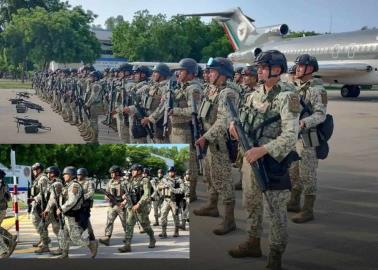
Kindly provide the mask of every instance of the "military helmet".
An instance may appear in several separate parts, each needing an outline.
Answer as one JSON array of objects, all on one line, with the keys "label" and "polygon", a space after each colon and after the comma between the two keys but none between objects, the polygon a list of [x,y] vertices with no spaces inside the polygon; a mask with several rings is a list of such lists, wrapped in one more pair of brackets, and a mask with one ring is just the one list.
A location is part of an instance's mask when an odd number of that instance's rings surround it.
[{"label": "military helmet", "polygon": [[139,164],[133,164],[130,169],[131,171],[135,170],[140,171],[138,170],[142,171],[143,170],[143,166]]},{"label": "military helmet", "polygon": [[312,56],[308,54],[304,54],[299,56],[298,56],[295,61],[295,64],[302,64],[307,66],[308,65],[313,66],[314,70],[313,72],[317,72],[319,69],[318,62],[316,58],[317,57]]},{"label": "military helmet", "polygon": [[102,75],[100,71],[93,71],[91,72],[90,72],[89,76],[90,74],[90,76],[95,78],[96,80],[100,80],[102,77]]},{"label": "military helmet", "polygon": [[32,170],[36,170],[39,169],[43,170],[44,168],[44,166],[40,163],[36,162],[38,163],[33,164],[32,166]]},{"label": "military helmet", "polygon": [[171,71],[168,65],[164,63],[159,63],[153,67],[152,71],[158,72],[160,75],[166,78],[170,77],[171,75]]},{"label": "military helmet", "polygon": [[270,50],[265,52],[261,52],[255,59],[254,64],[258,66],[259,65],[267,65],[270,67],[276,66],[280,66],[281,68],[281,74],[287,72],[287,62],[286,58],[284,54],[277,50]]},{"label": "military helmet", "polygon": [[127,72],[131,73],[132,71],[133,66],[127,63],[122,64],[119,68],[118,68],[120,72]]},{"label": "military helmet", "polygon": [[67,166],[69,167],[65,167],[62,174],[64,175],[67,174],[73,177],[76,177],[77,173],[77,172],[76,168],[72,166]]},{"label": "military helmet", "polygon": [[90,64],[86,65],[82,68],[85,70],[89,71],[90,72],[95,71],[95,68]]},{"label": "military helmet", "polygon": [[76,73],[74,74],[78,73],[78,69],[74,68],[71,68],[70,71],[70,73]]},{"label": "military helmet", "polygon": [[3,179],[6,175],[6,173],[2,170],[0,168],[0,179]]},{"label": "military helmet", "polygon": [[77,175],[88,176],[88,170],[85,168],[79,168],[77,171]]},{"label": "military helmet", "polygon": [[249,65],[245,67],[242,70],[241,74],[247,76],[257,76],[257,69],[255,65]]},{"label": "military helmet", "polygon": [[143,171],[144,174],[150,175],[150,168],[144,168]]},{"label": "military helmet", "polygon": [[181,69],[187,70],[187,72],[191,74],[196,75],[198,74],[198,65],[196,61],[194,59],[190,58],[184,58],[179,61],[179,68],[176,69],[179,70],[183,70]]},{"label": "military helmet", "polygon": [[170,166],[168,170],[168,172],[176,172],[176,170],[175,166]]},{"label": "military helmet", "polygon": [[243,68],[244,67],[235,67],[234,72],[235,73],[237,73],[242,74]]},{"label": "military helmet", "polygon": [[140,65],[134,65],[132,69],[132,72],[135,73],[140,73],[138,72],[145,74],[147,78],[148,77],[151,75],[151,69],[146,66]]},{"label": "military helmet", "polygon": [[104,73],[109,73],[110,69],[111,68],[107,67],[104,69]]},{"label": "military helmet", "polygon": [[296,64],[292,66],[288,69],[288,73],[291,74],[295,74],[296,72],[297,65]]},{"label": "military helmet", "polygon": [[229,59],[221,57],[217,57],[215,58],[210,58],[207,64],[208,68],[210,69],[214,69],[218,71],[220,75],[226,76],[228,78],[232,78],[233,76],[233,65]]},{"label": "military helmet", "polygon": [[52,173],[56,176],[59,176],[60,174],[60,169],[56,166],[51,166],[46,169],[46,173]]},{"label": "military helmet", "polygon": [[109,171],[110,175],[112,173],[117,173],[121,175],[123,174],[123,171],[121,167],[117,165],[114,165],[110,167]]}]

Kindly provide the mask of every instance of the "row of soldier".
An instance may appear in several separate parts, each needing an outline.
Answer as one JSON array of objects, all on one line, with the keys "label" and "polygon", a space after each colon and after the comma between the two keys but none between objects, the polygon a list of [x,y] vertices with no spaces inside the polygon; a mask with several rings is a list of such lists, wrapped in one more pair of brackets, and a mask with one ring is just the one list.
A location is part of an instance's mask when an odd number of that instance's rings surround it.
[{"label": "row of soldier", "polygon": [[[90,216],[95,190],[94,184],[88,177],[88,171],[84,168],[65,167],[62,174],[64,179],[60,179],[60,171],[58,167],[52,166],[46,169],[39,163],[32,165],[33,181],[28,201],[31,205],[32,222],[40,237],[40,241],[34,244],[36,254],[49,253],[60,258],[68,258],[70,241],[79,246],[89,248],[93,259],[97,253],[98,243],[95,237],[91,223]],[[131,252],[131,244],[134,228],[136,224],[149,236],[149,248],[154,248],[156,242],[153,231],[150,225],[149,214],[153,207],[155,222],[152,226],[159,226],[159,216],[162,229],[161,238],[167,238],[168,213],[172,212],[174,223],[174,237],[179,237],[179,229],[186,230],[186,224],[189,220],[189,170],[182,179],[176,176],[176,171],[174,167],[170,167],[165,177],[163,170],[159,170],[157,177],[151,177],[149,169],[135,163],[130,169],[130,173],[126,175],[120,166],[112,166],[109,171],[111,178],[107,184],[105,190],[100,190],[109,201],[105,231],[105,237],[99,239],[100,243],[109,246],[115,219],[119,217],[125,234],[124,246],[119,248],[119,252]],[[1,227],[0,242],[0,254],[2,258],[10,257],[16,246],[16,238]],[[50,224],[58,240],[58,249],[50,251],[49,247],[51,240],[48,235],[48,228]],[[1,185],[0,196],[0,202],[10,201],[10,195],[6,185]],[[2,207],[1,218],[5,217],[6,207]],[[0,170],[0,179],[4,179],[5,173]],[[88,236],[82,233],[87,230]],[[2,197],[3,193],[8,195]]]},{"label": "row of soldier", "polygon": [[[280,269],[282,256],[287,244],[287,210],[300,212],[291,219],[295,222],[302,223],[314,219],[313,211],[316,194],[316,170],[318,162],[316,127],[326,119],[327,94],[320,80],[313,78],[313,73],[317,71],[318,65],[315,57],[308,55],[301,55],[296,60],[296,66],[289,75],[286,58],[281,52],[273,50],[261,53],[255,58],[254,65],[243,68],[243,83],[242,87],[232,80],[234,73],[233,64],[227,59],[219,57],[210,59],[203,74],[203,83],[198,78],[199,65],[192,59],[186,58],[181,60],[176,70],[177,85],[175,90],[167,79],[171,76],[164,76],[161,67],[170,70],[166,64],[160,64],[154,67],[152,80],[161,83],[133,82],[132,93],[137,94],[133,102],[127,103],[132,95],[128,95],[127,89],[117,91],[115,109],[109,111],[120,117],[119,125],[132,132],[119,134],[129,134],[131,142],[137,143],[160,139],[165,142],[190,144],[190,168],[192,172],[190,182],[190,199],[194,201],[199,166],[203,166],[203,177],[208,186],[209,200],[207,205],[194,211],[194,215],[219,217],[218,202],[221,197],[224,207],[223,221],[213,232],[219,236],[235,230],[236,226],[234,217],[235,197],[231,174],[233,151],[229,151],[243,131],[254,147],[245,149],[239,144],[239,163],[241,167],[243,192],[243,204],[248,214],[248,240],[228,252],[234,257],[261,257],[260,239],[262,234],[263,200],[267,205],[268,217],[271,224],[270,237],[270,248],[267,269]],[[250,166],[262,161],[270,182],[264,191],[257,183],[255,166]],[[137,74],[134,78],[148,78],[147,67],[134,67],[132,73]],[[99,89],[92,93],[101,93],[100,83],[93,83],[92,89]],[[230,106],[237,108],[237,115],[230,117]],[[301,193],[304,193],[304,206],[300,206]],[[238,133],[236,127],[239,122],[242,127]],[[94,73],[89,76],[96,80]],[[148,129],[154,131],[152,136]]]}]

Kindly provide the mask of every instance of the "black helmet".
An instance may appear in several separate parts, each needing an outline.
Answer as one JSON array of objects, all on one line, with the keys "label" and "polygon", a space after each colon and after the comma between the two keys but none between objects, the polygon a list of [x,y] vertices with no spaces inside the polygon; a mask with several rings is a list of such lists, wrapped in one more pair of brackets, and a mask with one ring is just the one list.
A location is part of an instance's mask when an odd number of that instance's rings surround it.
[{"label": "black helmet", "polygon": [[131,171],[135,170],[140,171],[138,170],[142,171],[143,170],[143,166],[139,164],[133,164],[130,169]]},{"label": "black helmet", "polygon": [[60,169],[56,166],[51,166],[46,169],[46,173],[52,173],[56,176],[59,176],[60,174]]},{"label": "black helmet", "polygon": [[150,175],[150,168],[144,168],[143,171],[144,174]]},{"label": "black helmet", "polygon": [[196,75],[198,74],[198,65],[196,61],[194,59],[190,58],[183,58],[185,59],[181,59],[179,63],[179,68],[176,69],[179,70],[183,70],[181,69],[187,70],[187,72],[191,74]]},{"label": "black helmet", "polygon": [[94,71],[90,72],[89,76],[90,74],[90,76],[96,78],[94,79],[99,80],[103,77],[102,76],[101,72],[97,71]]},{"label": "black helmet", "polygon": [[164,63],[159,63],[153,67],[152,71],[158,72],[160,75],[166,78],[170,77],[171,75],[171,71],[169,67],[169,66]]},{"label": "black helmet", "polygon": [[0,168],[0,179],[4,179],[4,178],[6,175],[6,173],[2,170]]},{"label": "black helmet", "polygon": [[144,73],[146,77],[149,77],[151,74],[151,69],[146,66],[140,65],[134,65],[132,69],[132,72],[135,73]]},{"label": "black helmet", "polygon": [[176,170],[175,166],[171,166],[170,168],[169,166],[168,172],[176,172]]},{"label": "black helmet", "polygon": [[127,72],[131,73],[132,72],[132,68],[133,66],[127,63],[125,63],[121,65],[118,70],[121,72]]},{"label": "black helmet", "polygon": [[32,170],[37,170],[38,169],[43,170],[44,168],[44,166],[40,163],[36,163],[32,165]]},{"label": "black helmet", "polygon": [[267,65],[270,67],[276,66],[280,66],[281,68],[281,74],[287,72],[287,62],[286,58],[284,54],[277,50],[270,50],[265,52],[261,52],[255,59],[254,64],[258,66],[261,65]]},{"label": "black helmet", "polygon": [[65,68],[64,70],[63,68],[63,73],[67,75],[70,74],[70,69],[69,68]]},{"label": "black helmet", "polygon": [[74,68],[71,68],[70,71],[70,73],[76,73],[74,74],[78,73],[78,69]]},{"label": "black helmet", "polygon": [[297,65],[300,64],[313,66],[314,70],[313,72],[317,72],[319,69],[318,62],[316,58],[317,57],[312,56],[308,54],[305,54],[298,56],[295,61],[296,66]]},{"label": "black helmet", "polygon": [[107,67],[104,69],[104,73],[109,73],[110,69],[111,68]]},{"label": "black helmet", "polygon": [[109,171],[110,175],[111,173],[115,173],[121,175],[123,174],[122,169],[121,167],[117,165],[112,165],[114,166],[110,167]]},{"label": "black helmet", "polygon": [[65,167],[62,174],[64,175],[67,174],[73,177],[76,177],[77,173],[76,168],[72,166],[67,166],[69,167]]},{"label": "black helmet", "polygon": [[235,73],[237,73],[242,74],[243,68],[244,67],[235,67],[234,72]]},{"label": "black helmet", "polygon": [[79,168],[77,171],[77,175],[88,176],[88,172],[86,168]]},{"label": "black helmet", "polygon": [[86,70],[90,72],[95,71],[95,68],[91,65],[89,64],[84,66],[84,70]]},{"label": "black helmet", "polygon": [[242,75],[251,76],[257,76],[257,70],[256,66],[252,65],[247,65],[249,66],[244,67],[241,72]]},{"label": "black helmet", "polygon": [[229,59],[221,57],[217,57],[215,58],[210,58],[207,64],[208,68],[210,69],[214,69],[218,71],[220,75],[226,76],[228,78],[232,78],[233,76],[233,65]]}]

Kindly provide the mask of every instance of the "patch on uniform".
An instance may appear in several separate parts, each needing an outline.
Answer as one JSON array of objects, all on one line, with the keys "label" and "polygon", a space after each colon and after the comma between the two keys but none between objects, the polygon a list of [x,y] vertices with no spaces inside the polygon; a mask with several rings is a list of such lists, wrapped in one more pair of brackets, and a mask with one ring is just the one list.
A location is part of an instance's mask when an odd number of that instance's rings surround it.
[{"label": "patch on uniform", "polygon": [[289,96],[289,111],[295,113],[299,113],[300,111],[300,101],[298,95],[293,95],[293,94]]},{"label": "patch on uniform", "polygon": [[323,92],[321,94],[321,100],[323,105],[327,105],[328,101],[327,93]]},{"label": "patch on uniform", "polygon": [[79,193],[78,192],[78,186],[76,185],[74,185],[72,189],[72,193],[75,194]]}]

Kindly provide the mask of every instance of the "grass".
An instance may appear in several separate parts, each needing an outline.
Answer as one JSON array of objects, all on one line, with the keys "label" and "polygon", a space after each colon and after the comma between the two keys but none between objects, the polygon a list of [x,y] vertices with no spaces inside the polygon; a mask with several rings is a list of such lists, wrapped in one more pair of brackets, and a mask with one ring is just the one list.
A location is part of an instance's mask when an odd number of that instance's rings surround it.
[{"label": "grass", "polygon": [[[19,208],[20,210],[22,209],[26,209],[27,207],[27,203],[26,205],[23,201],[19,200],[18,201]],[[12,209],[13,207],[13,201],[9,201],[8,204],[8,208]]]},{"label": "grass", "polygon": [[31,83],[32,82],[28,81],[24,83],[20,80],[0,79],[0,89],[31,89]]}]

